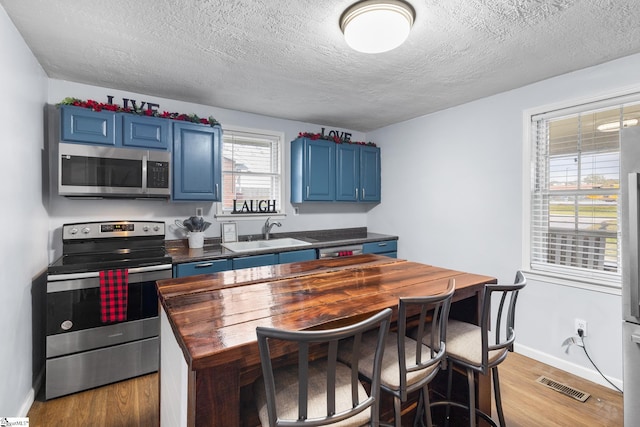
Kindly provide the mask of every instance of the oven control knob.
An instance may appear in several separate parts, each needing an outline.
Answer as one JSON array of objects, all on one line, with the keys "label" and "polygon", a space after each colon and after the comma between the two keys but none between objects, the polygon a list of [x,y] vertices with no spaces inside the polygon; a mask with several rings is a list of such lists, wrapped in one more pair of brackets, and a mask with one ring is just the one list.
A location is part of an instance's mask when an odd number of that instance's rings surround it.
[{"label": "oven control knob", "polygon": [[70,229],[69,232],[72,235],[74,235],[78,233],[78,229],[74,227],[75,228]]},{"label": "oven control knob", "polygon": [[89,234],[91,230],[90,229],[89,227],[86,227],[82,229],[82,233],[87,234]]},{"label": "oven control knob", "polygon": [[144,227],[143,225],[143,230],[144,232],[148,232],[149,230],[149,228],[146,224]]},{"label": "oven control knob", "polygon": [[71,329],[73,326],[73,322],[70,320],[66,320],[61,323],[61,328],[66,331],[67,330]]},{"label": "oven control knob", "polygon": [[160,227],[157,225],[156,224],[153,228],[153,230],[157,232],[158,231],[160,230]]}]

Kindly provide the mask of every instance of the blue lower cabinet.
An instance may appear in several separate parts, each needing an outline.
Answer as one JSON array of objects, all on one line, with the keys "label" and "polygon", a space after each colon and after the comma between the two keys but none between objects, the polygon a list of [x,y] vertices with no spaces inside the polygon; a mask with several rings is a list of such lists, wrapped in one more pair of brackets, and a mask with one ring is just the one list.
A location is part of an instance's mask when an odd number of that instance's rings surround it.
[{"label": "blue lower cabinet", "polygon": [[[213,273],[222,271],[265,266],[313,260],[317,259],[317,254],[316,249],[304,249],[293,251],[255,255],[226,259],[218,259],[178,264],[174,266],[174,278],[183,277],[201,274]],[[363,246],[363,253],[372,253],[397,258],[397,240],[386,241],[366,243]]]},{"label": "blue lower cabinet", "polygon": [[388,240],[390,241],[385,241],[365,243],[363,246],[363,253],[367,254],[367,253],[383,255],[388,256],[393,258],[397,258],[397,240]]},{"label": "blue lower cabinet", "polygon": [[278,254],[265,254],[263,255],[258,255],[236,258],[232,260],[234,270],[238,269],[264,266],[269,265],[273,265],[278,263]]},{"label": "blue lower cabinet", "polygon": [[232,270],[233,267],[231,259],[220,259],[216,260],[211,260],[179,264],[174,267],[174,277],[178,278],[195,275],[213,273],[221,271]]},{"label": "blue lower cabinet", "polygon": [[288,252],[283,252],[279,254],[279,262],[280,264],[313,260],[317,259],[316,249],[307,249],[305,250],[300,250]]}]

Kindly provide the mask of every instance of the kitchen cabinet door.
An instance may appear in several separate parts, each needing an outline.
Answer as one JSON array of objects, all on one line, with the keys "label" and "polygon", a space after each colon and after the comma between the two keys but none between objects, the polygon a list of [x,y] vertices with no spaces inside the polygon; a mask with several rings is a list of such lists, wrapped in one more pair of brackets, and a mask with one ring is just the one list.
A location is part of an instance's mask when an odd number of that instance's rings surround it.
[{"label": "kitchen cabinet door", "polygon": [[335,143],[322,140],[312,140],[305,138],[299,138],[291,142],[291,203],[298,203],[309,201],[335,201]]},{"label": "kitchen cabinet door", "polygon": [[161,150],[166,150],[170,149],[171,131],[171,121],[167,119],[154,117],[140,116],[129,114],[122,115],[123,133],[123,138],[122,143],[123,147],[156,149]]},{"label": "kitchen cabinet door", "polygon": [[171,121],[167,119],[124,113],[117,113],[109,111],[95,111],[85,108],[63,105],[60,109],[60,119],[61,141],[75,143],[104,145],[127,148],[136,148],[166,150],[170,150],[171,132]]},{"label": "kitchen cabinet door", "polygon": [[360,183],[360,148],[358,145],[340,144],[336,148],[336,200],[341,201],[359,201]]},{"label": "kitchen cabinet door", "polygon": [[108,111],[101,111],[97,112],[86,108],[63,105],[59,107],[60,109],[60,129],[61,133],[60,137],[62,141],[74,143],[91,144],[114,146],[119,145],[121,140],[121,123],[116,113]]},{"label": "kitchen cabinet door", "polygon": [[174,123],[173,142],[173,200],[220,201],[221,195],[221,128],[188,123]]},{"label": "kitchen cabinet door", "polygon": [[360,145],[340,144],[337,146],[336,165],[336,200],[341,201],[372,202],[378,202],[381,200],[380,193],[380,148]]},{"label": "kitchen cabinet door", "polygon": [[378,147],[366,146],[360,146],[360,189],[359,200],[365,202],[381,202],[381,173],[380,150]]}]

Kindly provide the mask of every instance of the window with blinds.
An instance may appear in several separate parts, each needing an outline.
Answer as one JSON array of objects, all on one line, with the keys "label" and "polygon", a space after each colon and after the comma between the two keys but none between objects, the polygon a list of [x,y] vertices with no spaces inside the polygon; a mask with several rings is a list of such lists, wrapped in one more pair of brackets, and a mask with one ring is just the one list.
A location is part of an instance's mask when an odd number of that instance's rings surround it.
[{"label": "window with blinds", "polygon": [[279,214],[282,210],[283,187],[282,166],[282,154],[283,136],[277,133],[244,131],[225,128],[223,136],[222,165],[222,181],[223,196],[221,206],[221,215],[231,214],[236,206],[239,211],[245,203],[264,201],[271,203],[275,199],[275,209]]},{"label": "window with blinds", "polygon": [[595,110],[575,112],[575,107],[570,114],[559,112],[532,117],[533,171],[531,210],[531,238],[530,257],[532,270],[539,270],[589,278],[612,280],[620,274],[620,237],[618,200],[620,184],[620,127],[631,125],[626,116],[637,116],[640,109],[639,104],[631,105],[618,104]]}]

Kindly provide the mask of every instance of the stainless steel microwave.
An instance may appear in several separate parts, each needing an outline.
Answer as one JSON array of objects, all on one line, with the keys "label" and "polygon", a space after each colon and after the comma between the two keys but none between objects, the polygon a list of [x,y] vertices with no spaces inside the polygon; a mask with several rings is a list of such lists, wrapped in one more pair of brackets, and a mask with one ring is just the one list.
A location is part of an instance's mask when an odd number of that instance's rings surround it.
[{"label": "stainless steel microwave", "polygon": [[58,195],[73,197],[149,198],[169,198],[171,194],[171,178],[170,169],[171,153],[164,151],[107,147],[103,146],[66,143],[59,143],[58,158]]}]

